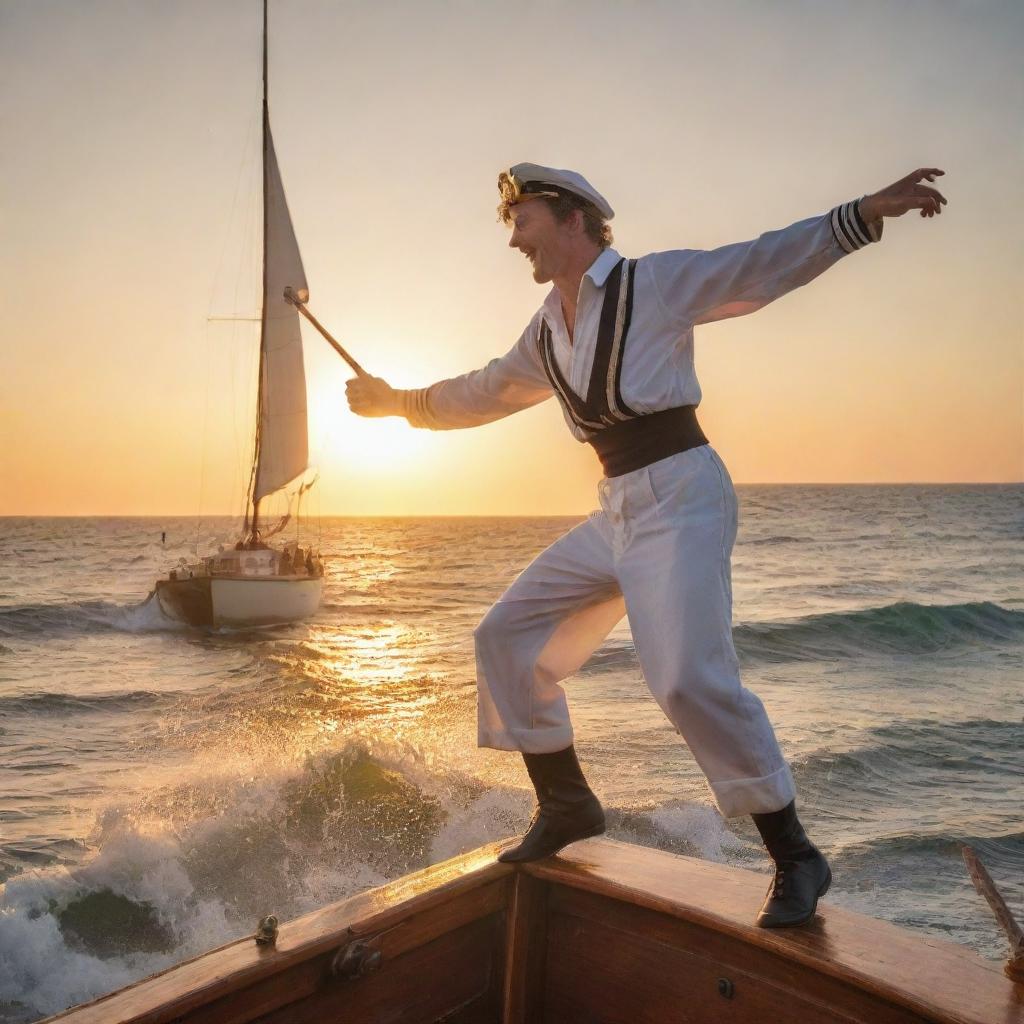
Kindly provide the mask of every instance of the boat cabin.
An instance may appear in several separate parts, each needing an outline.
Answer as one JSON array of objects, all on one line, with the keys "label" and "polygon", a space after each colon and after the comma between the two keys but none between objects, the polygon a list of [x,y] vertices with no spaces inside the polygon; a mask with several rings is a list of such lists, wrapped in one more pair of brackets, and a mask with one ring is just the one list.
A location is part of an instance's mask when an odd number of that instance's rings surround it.
[{"label": "boat cabin", "polygon": [[211,575],[264,576],[274,576],[278,574],[277,565],[280,553],[268,547],[242,550],[224,547],[215,555],[206,560]]}]

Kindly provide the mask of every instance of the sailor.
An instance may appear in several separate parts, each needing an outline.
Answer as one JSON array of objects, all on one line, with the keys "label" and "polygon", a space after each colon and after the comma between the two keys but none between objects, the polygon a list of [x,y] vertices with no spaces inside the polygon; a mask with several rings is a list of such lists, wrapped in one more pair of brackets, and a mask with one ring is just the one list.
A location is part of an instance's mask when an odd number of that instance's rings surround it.
[{"label": "sailor", "polygon": [[573,437],[594,447],[605,471],[599,486],[600,509],[548,547],[514,581],[475,629],[478,694],[478,746],[521,752],[539,802],[523,841],[499,855],[502,861],[532,861],[605,829],[604,809],[582,775],[562,681],[580,667],[623,615],[627,614],[642,674],[656,701],[690,748],[724,817],[751,815],[777,868],[756,923],[769,928],[809,921],[832,879],[828,861],[807,836],[796,814],[794,782],[762,703],[742,685],[732,638],[730,557],[737,530],[737,500],[727,469],[701,430],[695,411],[702,396],[694,370],[694,327],[756,311],[881,238],[884,219],[917,209],[930,218],[946,199],[926,184],[944,171],[923,167],[885,189],[752,239],[711,250],[673,250],[625,260],[611,246],[612,207],[578,172],[523,162],[499,175],[500,217],[511,229],[510,246],[528,258],[535,282],[553,286],[511,350],[480,369],[415,390],[394,389],[378,377],[356,377],[346,385],[351,409],[364,416],[402,415],[416,428],[451,429],[485,424],[556,396]]}]

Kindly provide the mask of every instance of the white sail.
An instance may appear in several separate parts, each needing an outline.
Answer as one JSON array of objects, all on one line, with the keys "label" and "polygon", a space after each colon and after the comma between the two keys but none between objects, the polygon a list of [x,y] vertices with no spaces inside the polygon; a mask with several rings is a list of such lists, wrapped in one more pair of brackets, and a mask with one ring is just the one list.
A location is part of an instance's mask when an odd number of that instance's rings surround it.
[{"label": "white sail", "polygon": [[265,278],[263,309],[258,453],[253,497],[254,502],[286,486],[308,468],[306,388],[298,311],[283,296],[289,286],[304,303],[309,297],[300,255],[287,205],[270,130],[267,123],[265,162]]}]

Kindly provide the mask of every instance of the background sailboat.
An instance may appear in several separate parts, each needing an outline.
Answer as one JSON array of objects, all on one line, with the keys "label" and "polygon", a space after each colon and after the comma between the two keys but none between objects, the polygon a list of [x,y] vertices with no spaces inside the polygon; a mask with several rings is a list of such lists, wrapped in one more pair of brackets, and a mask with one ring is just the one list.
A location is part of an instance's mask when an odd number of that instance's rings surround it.
[{"label": "background sailboat", "polygon": [[293,543],[275,547],[266,541],[280,532],[291,516],[288,511],[274,521],[261,520],[260,504],[271,495],[292,490],[296,502],[314,482],[309,480],[306,387],[298,304],[308,301],[308,289],[277,160],[269,119],[267,60],[267,1],[263,3],[263,103],[262,107],[263,223],[263,274],[255,439],[242,535],[237,542],[190,565],[182,565],[156,584],[156,596],[165,614],[193,625],[244,626],[291,622],[314,614],[321,600],[323,565],[318,553]]}]

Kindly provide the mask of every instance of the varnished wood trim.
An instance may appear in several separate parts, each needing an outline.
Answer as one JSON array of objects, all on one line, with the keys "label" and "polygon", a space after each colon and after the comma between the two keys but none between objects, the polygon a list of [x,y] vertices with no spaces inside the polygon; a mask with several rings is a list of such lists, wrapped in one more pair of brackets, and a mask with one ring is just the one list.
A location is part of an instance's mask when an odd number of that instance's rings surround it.
[{"label": "varnished wood trim", "polygon": [[547,907],[548,885],[522,872],[517,872],[513,884],[506,942],[503,1024],[530,1024],[539,1020],[544,989],[543,978],[546,943]]},{"label": "varnished wood trim", "polygon": [[830,976],[940,1024],[984,1024],[1024,1022],[1024,986],[1016,986],[969,948],[914,934],[890,924],[820,902],[817,919],[798,929],[757,929],[752,924],[770,880],[766,875],[597,837],[571,845],[554,857],[521,866],[538,879],[579,889],[691,921]]},{"label": "varnished wood trim", "polygon": [[[250,1024],[433,1024],[456,1013],[464,1013],[471,1007],[487,1008],[494,974],[502,971],[504,914],[481,918],[411,950],[377,971],[349,981],[326,978],[311,996],[270,1013],[249,1018]],[[496,1019],[495,1008],[489,1006],[491,1022]],[[185,1017],[181,1024],[191,1024],[191,1018]]]},{"label": "varnished wood trim", "polygon": [[497,842],[431,867],[281,925],[275,947],[260,947],[250,938],[240,939],[77,1008],[48,1019],[66,1024],[167,1024],[212,1001],[231,994],[333,949],[352,936],[382,931],[432,907],[440,906],[459,893],[482,889],[490,883],[510,877],[514,868],[495,859],[503,844]]},{"label": "varnished wood trim", "polygon": [[[1016,986],[969,949],[915,935],[889,924],[821,903],[817,920],[802,928],[775,931],[755,929],[751,924],[769,881],[769,876],[604,839],[593,839],[571,845],[556,857],[516,867],[497,862],[495,856],[510,840],[490,845],[282,925],[276,947],[258,947],[251,938],[242,939],[53,1019],[66,1024],[168,1024],[176,1020],[252,1022],[251,1010],[241,1013],[246,991],[266,1001],[261,1012],[289,1014],[288,1003],[273,994],[275,980],[307,993],[339,945],[355,936],[371,937],[388,957],[400,960],[431,944],[464,930],[489,919],[498,949],[510,938],[514,980],[503,983],[504,954],[495,958],[481,1001],[494,1003],[494,1018],[503,984],[509,1010],[525,1021],[535,1018],[531,978],[536,950],[549,944],[507,914],[509,895],[516,890],[520,912],[540,921],[540,893],[549,886],[548,905],[565,908],[575,892],[592,894],[591,914],[599,923],[645,907],[652,934],[667,927],[664,917],[689,924],[696,932],[670,940],[683,952],[727,963],[737,948],[745,953],[744,970],[790,989],[809,988],[820,994],[837,981],[873,998],[943,1024],[1007,1024],[1024,1021],[1024,986]],[[218,1000],[225,1006],[238,999],[238,1016],[203,1017],[201,1009]],[[254,989],[267,981],[263,995]]]},{"label": "varnished wood trim", "polygon": [[[673,962],[691,964],[690,973],[712,978],[728,977],[742,989],[743,1002],[762,1002],[764,995],[753,996],[754,988],[777,994],[780,1004],[793,997],[808,1006],[808,1014],[826,1012],[836,1020],[862,1022],[866,1024],[922,1024],[922,1016],[883,1000],[845,982],[696,923],[628,903],[620,902],[577,889],[554,885],[549,902],[549,928],[564,933],[567,922],[581,925],[589,932],[602,934],[609,953],[606,973],[615,971],[622,961],[620,953],[628,936],[637,936],[650,947],[644,959],[662,960],[663,971],[671,971]],[[719,999],[713,987],[703,994],[717,1005]],[[551,942],[550,956],[561,955]],[[563,955],[571,955],[562,943]],[[681,962],[675,953],[686,954]]]},{"label": "varnished wood trim", "polygon": [[[801,992],[775,985],[741,969],[725,967],[686,948],[658,942],[647,934],[607,927],[605,923],[556,913],[550,918],[545,1011],[539,1022],[550,1024],[724,1024],[882,1024],[874,1019],[849,1016],[840,1008],[809,999]],[[898,1024],[924,1024],[919,1017],[906,1014]],[[724,995],[718,988],[723,982],[729,986]]]},{"label": "varnished wood trim", "polygon": [[[367,931],[363,923],[350,926],[329,951],[205,1004],[184,1017],[186,1024],[247,1024],[260,1016],[312,997],[321,989],[335,953],[351,942],[363,939],[371,949],[379,951],[382,958],[379,970],[383,976],[391,964],[403,956],[448,934],[463,928],[484,917],[504,916],[512,879],[499,879],[485,885],[452,895],[441,904],[429,907],[379,931]],[[495,969],[501,971],[500,962]]]}]

